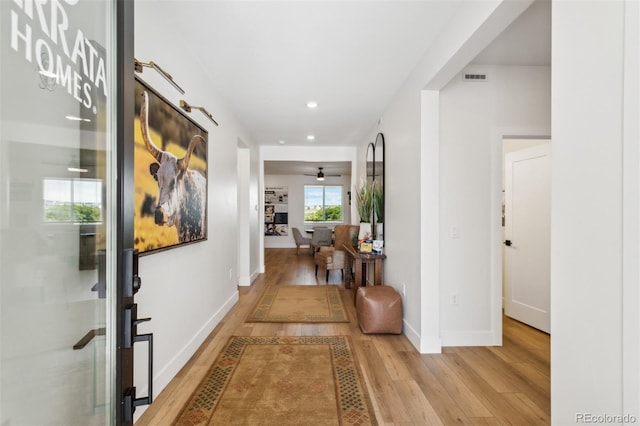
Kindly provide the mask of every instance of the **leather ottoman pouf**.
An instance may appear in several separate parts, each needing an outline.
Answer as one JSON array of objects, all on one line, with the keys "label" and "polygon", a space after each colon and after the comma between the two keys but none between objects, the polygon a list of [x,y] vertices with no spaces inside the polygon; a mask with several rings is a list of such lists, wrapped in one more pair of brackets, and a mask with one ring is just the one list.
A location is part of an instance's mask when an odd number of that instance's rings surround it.
[{"label": "leather ottoman pouf", "polygon": [[356,308],[359,325],[362,332],[366,334],[400,334],[402,330],[402,299],[395,289],[389,286],[380,285],[378,286],[371,286],[359,287],[356,296]]}]

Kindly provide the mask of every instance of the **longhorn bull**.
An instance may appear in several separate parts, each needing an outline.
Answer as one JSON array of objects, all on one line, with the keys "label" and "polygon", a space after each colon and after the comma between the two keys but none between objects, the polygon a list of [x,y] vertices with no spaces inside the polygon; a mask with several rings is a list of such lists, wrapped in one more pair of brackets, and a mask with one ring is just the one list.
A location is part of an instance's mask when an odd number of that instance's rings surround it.
[{"label": "longhorn bull", "polygon": [[188,242],[204,238],[206,229],[205,217],[206,207],[206,179],[197,171],[188,169],[190,158],[195,147],[200,142],[206,142],[202,136],[196,135],[191,138],[187,151],[183,158],[178,158],[170,152],[159,149],[151,138],[148,128],[148,95],[145,90],[142,94],[143,99],[140,112],[141,133],[147,149],[157,162],[151,164],[149,168],[151,174],[158,183],[159,191],[158,201],[155,207],[154,219],[157,225],[176,226],[179,242]]}]

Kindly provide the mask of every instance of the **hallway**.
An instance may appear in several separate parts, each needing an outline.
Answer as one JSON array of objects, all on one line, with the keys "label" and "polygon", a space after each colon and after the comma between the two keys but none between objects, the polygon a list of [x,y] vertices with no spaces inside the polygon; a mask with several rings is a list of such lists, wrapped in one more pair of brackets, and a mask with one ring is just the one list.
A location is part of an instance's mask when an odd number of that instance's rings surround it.
[{"label": "hallway", "polygon": [[[138,421],[136,425],[167,425],[172,423],[229,337],[234,335],[251,336],[347,335],[351,337],[379,424],[392,425],[467,424],[472,425],[499,424],[537,425],[550,423],[550,340],[548,335],[504,317],[502,347],[446,347],[439,355],[420,355],[403,335],[363,335],[357,326],[352,290],[343,289],[342,296],[351,319],[351,323],[309,324],[246,323],[245,319],[261,293],[268,285],[287,284],[324,284],[324,272],[315,277],[313,257],[301,253],[298,257],[295,249],[266,249],[265,254],[266,273],[259,276],[250,287],[239,287],[240,301],[215,329],[188,363],[155,400]],[[330,273],[329,284],[341,285],[339,271]],[[306,425],[313,424],[313,412],[301,422]]]}]

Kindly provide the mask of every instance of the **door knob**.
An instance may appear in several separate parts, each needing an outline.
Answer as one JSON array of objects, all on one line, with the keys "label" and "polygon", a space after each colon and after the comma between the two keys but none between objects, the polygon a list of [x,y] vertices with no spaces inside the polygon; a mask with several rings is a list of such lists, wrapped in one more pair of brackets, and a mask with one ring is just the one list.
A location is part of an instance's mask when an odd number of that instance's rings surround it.
[{"label": "door knob", "polygon": [[507,246],[511,246],[512,244],[511,240],[505,240],[504,243]]}]

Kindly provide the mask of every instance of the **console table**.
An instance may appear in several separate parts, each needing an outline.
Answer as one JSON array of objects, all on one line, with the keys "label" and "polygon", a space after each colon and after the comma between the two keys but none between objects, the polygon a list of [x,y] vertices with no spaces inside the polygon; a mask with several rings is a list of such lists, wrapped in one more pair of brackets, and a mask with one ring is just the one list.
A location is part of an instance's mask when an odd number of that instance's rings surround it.
[{"label": "console table", "polygon": [[[354,294],[354,304],[355,302],[355,294],[357,293],[358,287],[365,285],[366,286],[367,267],[373,267],[373,285],[382,285],[383,269],[383,260],[387,258],[384,252],[380,254],[368,253],[362,253],[352,246],[348,244],[344,244],[342,249],[350,256],[346,257],[355,265]],[[350,273],[347,273],[346,288],[350,288]],[[347,271],[351,271],[350,265],[347,265]]]}]

